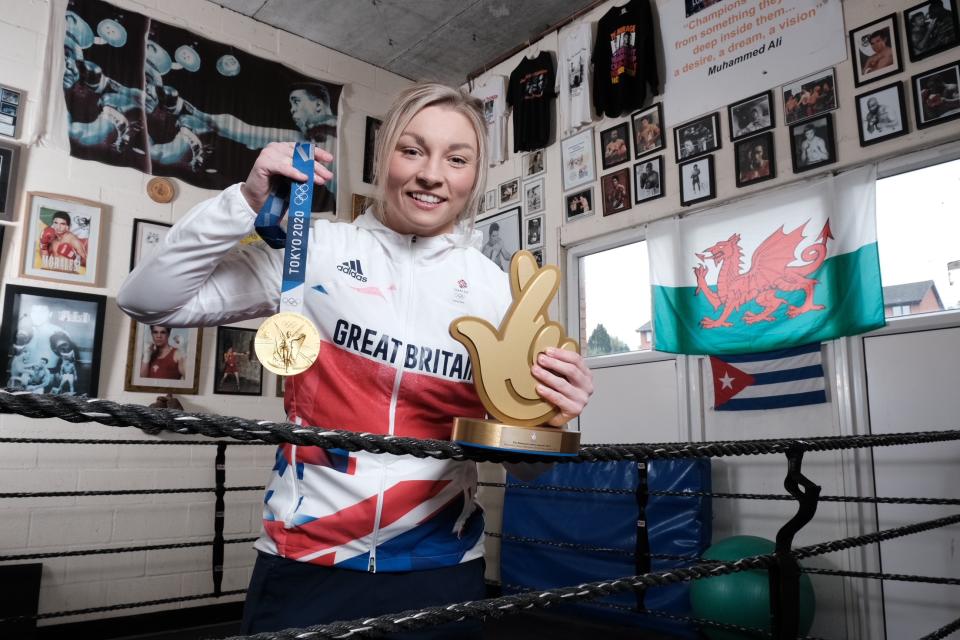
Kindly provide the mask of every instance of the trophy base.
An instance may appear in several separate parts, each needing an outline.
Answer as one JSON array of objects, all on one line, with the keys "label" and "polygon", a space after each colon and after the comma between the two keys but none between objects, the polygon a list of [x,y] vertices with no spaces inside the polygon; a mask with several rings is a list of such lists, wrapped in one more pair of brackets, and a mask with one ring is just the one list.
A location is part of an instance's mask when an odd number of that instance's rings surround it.
[{"label": "trophy base", "polygon": [[492,421],[469,418],[455,418],[451,440],[461,445],[522,453],[532,453],[556,456],[571,456],[579,453],[580,433],[556,427],[524,427],[504,424]]}]

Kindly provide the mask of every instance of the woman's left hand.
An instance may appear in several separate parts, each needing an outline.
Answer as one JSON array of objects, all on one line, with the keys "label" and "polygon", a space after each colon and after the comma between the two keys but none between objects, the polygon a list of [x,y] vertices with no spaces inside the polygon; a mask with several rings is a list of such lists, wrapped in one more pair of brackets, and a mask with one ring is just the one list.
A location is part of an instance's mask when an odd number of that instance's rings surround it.
[{"label": "woman's left hand", "polygon": [[561,426],[580,415],[594,390],[592,375],[583,358],[579,353],[562,349],[550,348],[539,354],[530,372],[538,382],[536,390],[543,399],[557,407],[559,411],[547,424],[554,426]]}]

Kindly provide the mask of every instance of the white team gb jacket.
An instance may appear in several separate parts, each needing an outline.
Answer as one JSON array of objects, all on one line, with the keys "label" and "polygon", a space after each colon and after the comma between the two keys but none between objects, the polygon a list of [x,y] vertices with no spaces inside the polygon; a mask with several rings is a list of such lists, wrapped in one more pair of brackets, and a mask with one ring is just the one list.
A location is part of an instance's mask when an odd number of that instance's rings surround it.
[{"label": "white team gb jacket", "polygon": [[[313,225],[309,245],[304,313],[316,324],[323,340],[318,361],[306,372],[288,379],[284,404],[290,423],[419,438],[450,439],[452,416],[484,417],[485,413],[474,388],[472,366],[466,349],[449,335],[449,322],[462,315],[476,315],[498,325],[511,301],[507,275],[478,251],[480,233],[417,237],[395,233],[367,213],[351,225],[320,220]],[[482,557],[483,515],[475,500],[477,472],[473,463],[281,445],[266,493],[262,535],[255,545],[259,550],[299,561],[369,571],[404,571],[453,565]],[[253,230],[255,215],[236,185],[194,208],[172,228],[159,248],[128,276],[117,297],[121,308],[142,323],[176,326],[218,326],[277,312],[283,253],[261,243],[237,244]]]}]

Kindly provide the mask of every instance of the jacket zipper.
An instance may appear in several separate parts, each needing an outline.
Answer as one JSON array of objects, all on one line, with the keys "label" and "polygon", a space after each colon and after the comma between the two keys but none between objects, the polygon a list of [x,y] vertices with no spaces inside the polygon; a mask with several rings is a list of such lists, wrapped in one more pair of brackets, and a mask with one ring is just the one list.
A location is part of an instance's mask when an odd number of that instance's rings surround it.
[{"label": "jacket zipper", "polygon": [[[369,553],[368,572],[376,573],[376,555],[384,497],[384,491],[386,480],[386,465],[384,461],[381,465],[381,476],[377,499],[377,503],[371,547]],[[401,335],[406,335],[406,329],[409,325],[409,316],[414,292],[413,288],[415,260],[414,247],[417,241],[417,236],[412,236],[408,245],[409,259],[409,265],[404,305],[403,322],[401,329]],[[406,342],[403,343],[404,351],[400,356],[401,360],[395,378],[391,396],[389,412],[389,434],[394,436],[396,407],[403,370],[403,360],[405,356]]]}]

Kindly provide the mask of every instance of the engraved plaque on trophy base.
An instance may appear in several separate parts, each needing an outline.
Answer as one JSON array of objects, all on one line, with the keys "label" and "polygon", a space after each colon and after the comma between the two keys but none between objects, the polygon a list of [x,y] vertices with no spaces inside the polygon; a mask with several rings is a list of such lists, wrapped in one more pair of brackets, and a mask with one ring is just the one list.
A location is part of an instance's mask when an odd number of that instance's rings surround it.
[{"label": "engraved plaque on trophy base", "polygon": [[546,455],[575,455],[579,452],[580,432],[568,430],[557,427],[523,427],[505,424],[493,421],[459,417],[454,420],[453,430],[451,440],[459,444],[476,447],[498,449],[526,453],[534,453]]}]

